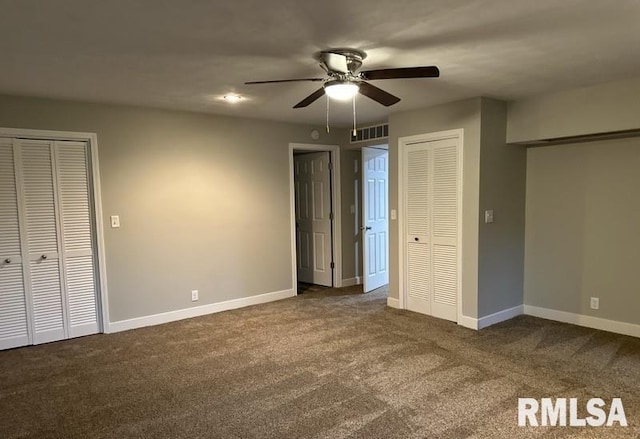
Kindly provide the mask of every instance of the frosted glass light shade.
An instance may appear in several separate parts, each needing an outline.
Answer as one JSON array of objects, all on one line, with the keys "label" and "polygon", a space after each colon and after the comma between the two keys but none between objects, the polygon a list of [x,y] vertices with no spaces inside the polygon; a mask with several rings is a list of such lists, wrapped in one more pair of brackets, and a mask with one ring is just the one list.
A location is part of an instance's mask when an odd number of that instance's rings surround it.
[{"label": "frosted glass light shade", "polygon": [[327,82],[324,86],[325,92],[330,98],[343,101],[352,99],[358,92],[359,88],[358,84],[353,82],[335,80]]}]

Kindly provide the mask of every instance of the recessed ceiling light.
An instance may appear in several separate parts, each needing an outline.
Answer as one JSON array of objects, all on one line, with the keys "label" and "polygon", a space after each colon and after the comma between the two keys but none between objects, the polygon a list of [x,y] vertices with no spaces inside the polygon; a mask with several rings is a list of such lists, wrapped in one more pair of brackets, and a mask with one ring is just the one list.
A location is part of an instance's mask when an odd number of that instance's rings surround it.
[{"label": "recessed ceiling light", "polygon": [[230,95],[224,95],[223,98],[226,101],[230,103],[235,103],[239,102],[242,98],[241,96],[232,94],[228,94]]}]

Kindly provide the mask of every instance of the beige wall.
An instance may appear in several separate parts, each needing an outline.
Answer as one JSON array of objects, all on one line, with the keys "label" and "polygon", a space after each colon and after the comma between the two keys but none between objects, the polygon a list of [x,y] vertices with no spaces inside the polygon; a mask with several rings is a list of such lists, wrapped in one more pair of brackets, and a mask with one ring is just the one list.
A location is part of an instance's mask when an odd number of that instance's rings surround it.
[{"label": "beige wall", "polygon": [[[506,102],[482,98],[481,105],[480,207],[478,270],[478,315],[482,317],[523,304],[524,249],[525,217],[526,150],[524,146],[506,145]],[[494,223],[484,224],[484,210],[494,210]]]},{"label": "beige wall", "polygon": [[[116,321],[292,288],[291,277],[288,142],[312,143],[308,134],[313,127],[218,116],[107,105],[84,104],[40,99],[0,96],[0,127],[96,132],[98,136],[103,208],[105,225],[109,215],[120,215],[122,227],[118,229],[105,228],[106,262],[108,277],[110,319]],[[328,135],[321,130],[320,144],[338,144],[344,140],[342,129]],[[190,299],[191,289],[199,289],[200,301],[193,303]]]},{"label": "beige wall", "polygon": [[[625,139],[528,149],[526,205],[525,304],[625,322],[640,324],[640,297],[637,278],[640,255],[640,199],[637,194],[640,183],[640,138]],[[589,297],[600,297],[600,311],[590,310]]]},{"label": "beige wall", "polygon": [[608,83],[538,96],[511,102],[508,109],[507,141],[511,143],[570,136],[636,129],[640,129],[640,78]]},{"label": "beige wall", "polygon": [[[391,114],[389,121],[390,132],[389,143],[390,164],[389,187],[389,201],[390,209],[398,209],[398,139],[402,137],[455,129],[464,128],[463,175],[463,261],[462,274],[463,316],[477,318],[478,252],[480,144],[480,126],[481,98],[476,98],[442,105],[421,110]],[[398,222],[393,220],[390,223],[390,279],[389,296],[397,299],[399,295],[399,275],[398,268],[401,255],[399,251]]]}]

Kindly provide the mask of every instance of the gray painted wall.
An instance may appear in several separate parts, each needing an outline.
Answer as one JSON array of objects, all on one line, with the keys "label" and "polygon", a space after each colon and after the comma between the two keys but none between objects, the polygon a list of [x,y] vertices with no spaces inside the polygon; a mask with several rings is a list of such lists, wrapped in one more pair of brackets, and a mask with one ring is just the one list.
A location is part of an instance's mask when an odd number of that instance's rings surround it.
[{"label": "gray painted wall", "polygon": [[[480,206],[478,273],[478,315],[481,317],[523,304],[525,212],[526,147],[506,144],[506,123],[507,107],[505,102],[482,97],[481,105]],[[484,224],[484,210],[494,210],[494,223]]]},{"label": "gray painted wall", "polygon": [[[418,110],[392,114],[389,119],[390,132],[389,143],[390,165],[389,201],[390,209],[398,209],[398,159],[398,139],[402,137],[462,128],[464,129],[463,196],[463,258],[462,277],[463,315],[473,318],[477,318],[478,252],[479,197],[481,98],[475,98]],[[390,276],[389,297],[399,298],[399,263],[400,259],[398,229],[398,221],[391,220],[390,225]]]},{"label": "gray painted wall", "polygon": [[[0,96],[0,127],[96,132],[98,136],[103,208],[105,225],[109,215],[120,214],[122,227],[118,229],[105,228],[106,260],[111,321],[116,321],[292,288],[291,277],[288,142],[312,143],[308,134],[313,127],[227,117],[109,105],[85,104],[40,99]],[[321,129],[321,144],[338,144],[346,138],[345,130],[334,130],[329,136]],[[193,303],[190,299],[191,289],[199,289],[200,301]]]},{"label": "gray painted wall", "polygon": [[507,142],[522,142],[542,139],[635,129],[640,128],[640,77],[628,80],[614,82],[533,97],[509,103],[508,112]]},{"label": "gray painted wall", "polygon": [[[640,258],[640,200],[637,195],[640,181],[640,138],[596,142],[528,149],[526,220],[525,282],[524,291],[525,304],[625,322],[640,324],[640,295],[638,291],[637,275]],[[590,310],[589,300],[591,296],[600,298],[600,311]]]}]

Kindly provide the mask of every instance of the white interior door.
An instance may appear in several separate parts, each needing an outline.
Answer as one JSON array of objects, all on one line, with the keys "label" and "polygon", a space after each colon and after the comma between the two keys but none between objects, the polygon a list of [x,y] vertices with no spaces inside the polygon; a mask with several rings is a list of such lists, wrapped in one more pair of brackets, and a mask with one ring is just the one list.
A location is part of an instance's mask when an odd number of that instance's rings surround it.
[{"label": "white interior door", "polygon": [[460,206],[459,201],[461,187],[459,166],[460,154],[459,138],[448,139],[407,145],[404,156],[405,168],[406,256],[406,287],[407,309],[457,322],[457,301],[459,285],[458,243]]},{"label": "white interior door", "polygon": [[7,138],[0,138],[0,350],[29,344],[29,336],[26,299],[24,285],[18,212],[16,182],[14,166],[13,139]]},{"label": "white interior door", "polygon": [[294,170],[297,250],[297,275],[299,281],[309,283],[327,286],[333,286],[332,247],[332,224],[330,152],[314,152],[312,153],[296,154],[294,158]]},{"label": "white interior door", "polygon": [[389,283],[388,260],[388,150],[369,147],[362,147],[363,185],[363,224],[361,228],[363,239],[363,282],[364,292],[368,292]]}]

